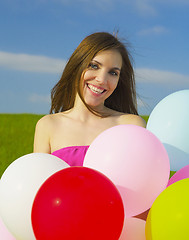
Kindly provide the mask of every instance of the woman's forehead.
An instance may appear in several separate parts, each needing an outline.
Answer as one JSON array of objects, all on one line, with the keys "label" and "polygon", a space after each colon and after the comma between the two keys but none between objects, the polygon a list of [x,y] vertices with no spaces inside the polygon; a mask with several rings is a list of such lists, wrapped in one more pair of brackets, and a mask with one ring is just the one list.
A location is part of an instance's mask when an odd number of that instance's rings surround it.
[{"label": "woman's forehead", "polygon": [[119,68],[121,68],[122,64],[122,57],[120,53],[118,52],[120,51],[114,50],[106,50],[102,51],[96,54],[92,60],[96,61],[102,64],[102,65],[105,64],[112,65],[112,67]]}]

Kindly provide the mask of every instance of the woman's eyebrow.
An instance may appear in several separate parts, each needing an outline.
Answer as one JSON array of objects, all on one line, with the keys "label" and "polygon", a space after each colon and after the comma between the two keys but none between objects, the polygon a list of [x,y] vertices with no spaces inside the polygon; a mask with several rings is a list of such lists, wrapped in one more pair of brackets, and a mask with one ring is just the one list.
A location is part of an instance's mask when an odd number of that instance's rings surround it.
[{"label": "woman's eyebrow", "polygon": [[[95,62],[101,66],[102,66],[104,65],[96,60],[92,60],[92,62]],[[116,70],[121,71],[121,69],[117,67],[112,67],[114,68],[110,68]]]}]

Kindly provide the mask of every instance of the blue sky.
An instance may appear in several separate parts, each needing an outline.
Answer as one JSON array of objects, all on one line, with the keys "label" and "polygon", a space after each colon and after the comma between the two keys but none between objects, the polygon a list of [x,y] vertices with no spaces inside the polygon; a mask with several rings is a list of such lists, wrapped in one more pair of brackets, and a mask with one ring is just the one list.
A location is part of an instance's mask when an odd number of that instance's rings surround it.
[{"label": "blue sky", "polygon": [[156,104],[169,94],[182,89],[189,89],[189,4],[189,0],[81,0],[0,0],[0,95],[0,113],[33,113],[48,114],[50,106],[50,93],[51,89],[59,79],[66,62],[82,39],[87,35],[97,31],[107,31],[111,33],[116,29],[119,29],[119,37],[126,39],[129,45],[129,49],[134,60],[134,67],[136,75],[137,92],[139,96],[138,100],[139,114],[150,114]]}]

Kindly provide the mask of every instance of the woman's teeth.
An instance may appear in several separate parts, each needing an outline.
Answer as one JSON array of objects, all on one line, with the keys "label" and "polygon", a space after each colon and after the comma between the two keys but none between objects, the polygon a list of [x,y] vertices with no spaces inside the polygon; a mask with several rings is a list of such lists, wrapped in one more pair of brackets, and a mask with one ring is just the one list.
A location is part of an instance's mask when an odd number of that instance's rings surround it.
[{"label": "woman's teeth", "polygon": [[92,85],[87,84],[89,85],[88,86],[92,92],[93,91],[95,93],[100,94],[104,92],[105,90],[104,89],[100,89]]}]

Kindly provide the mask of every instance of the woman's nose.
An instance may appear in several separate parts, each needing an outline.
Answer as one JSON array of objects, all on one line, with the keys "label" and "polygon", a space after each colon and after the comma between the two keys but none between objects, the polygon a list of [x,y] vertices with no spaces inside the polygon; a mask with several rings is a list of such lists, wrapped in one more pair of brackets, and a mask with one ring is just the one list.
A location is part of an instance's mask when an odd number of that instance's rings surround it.
[{"label": "woman's nose", "polygon": [[101,83],[105,83],[107,80],[107,73],[103,71],[99,71],[96,77],[97,82]]}]

